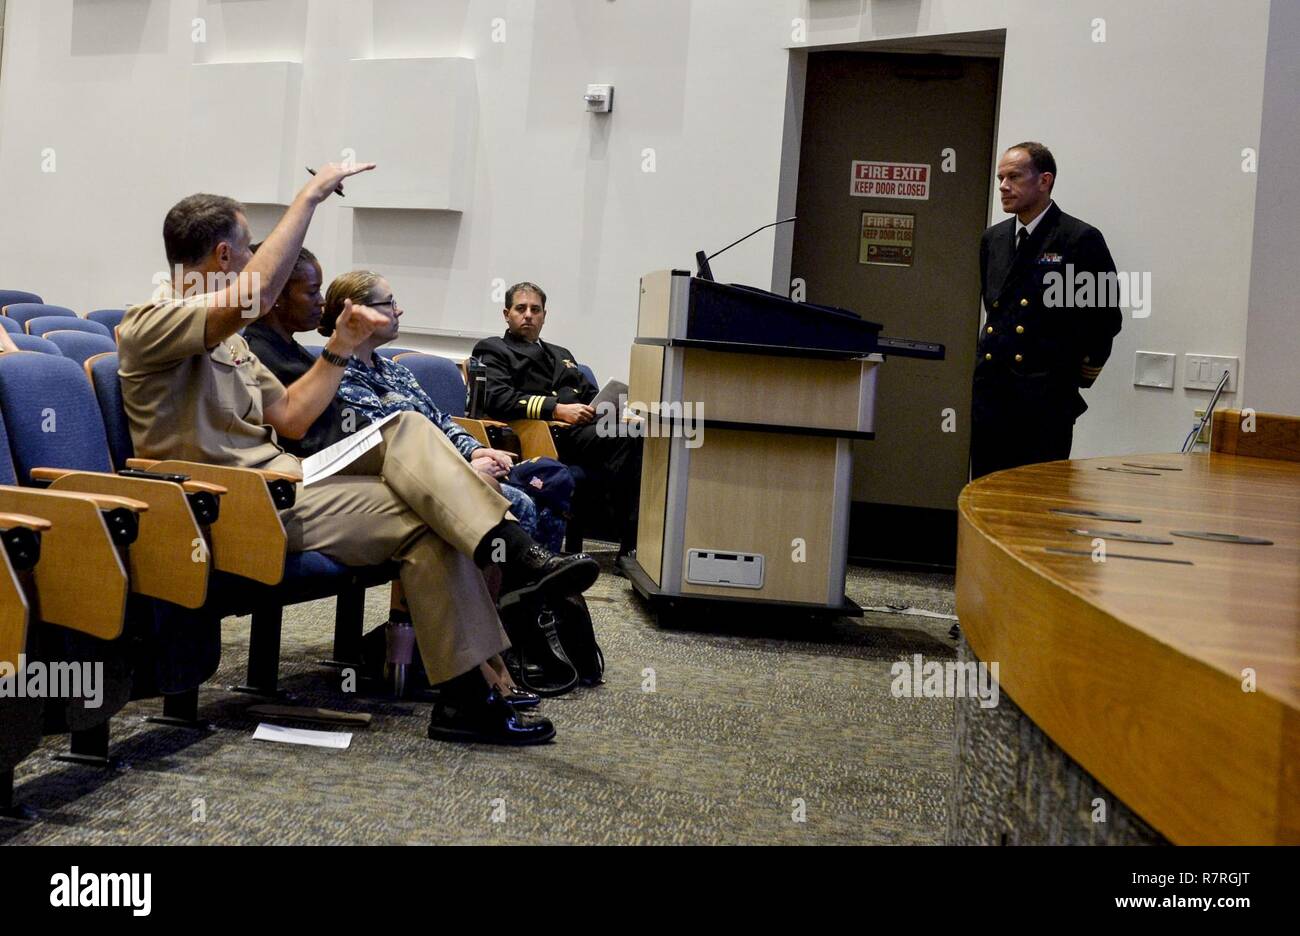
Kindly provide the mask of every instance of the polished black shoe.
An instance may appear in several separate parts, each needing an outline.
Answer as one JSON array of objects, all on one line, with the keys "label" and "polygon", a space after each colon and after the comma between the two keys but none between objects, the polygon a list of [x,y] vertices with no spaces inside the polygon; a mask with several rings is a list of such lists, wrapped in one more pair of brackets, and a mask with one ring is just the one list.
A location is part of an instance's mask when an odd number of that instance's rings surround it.
[{"label": "polished black shoe", "polygon": [[599,574],[599,566],[595,559],[585,553],[558,555],[537,544],[533,544],[519,554],[514,561],[505,566],[502,590],[498,603],[500,608],[507,608],[535,594],[541,597],[570,595],[582,593],[594,584]]},{"label": "polished black shoe", "polygon": [[517,710],[533,708],[539,705],[541,701],[541,696],[537,694],[518,687],[514,688],[502,694],[506,702]]},{"label": "polished black shoe", "polygon": [[555,737],[556,731],[551,722],[544,718],[527,719],[516,713],[515,708],[495,689],[491,689],[482,703],[463,704],[459,701],[441,700],[434,703],[427,734],[430,739],[437,740],[519,746],[545,743]]}]

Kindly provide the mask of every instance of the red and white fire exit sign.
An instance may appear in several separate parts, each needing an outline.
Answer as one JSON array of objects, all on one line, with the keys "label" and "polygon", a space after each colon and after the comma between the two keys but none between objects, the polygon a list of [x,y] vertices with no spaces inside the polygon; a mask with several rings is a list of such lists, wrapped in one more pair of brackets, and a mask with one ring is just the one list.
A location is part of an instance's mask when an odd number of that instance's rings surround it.
[{"label": "red and white fire exit sign", "polygon": [[852,196],[922,200],[929,200],[931,165],[854,160],[852,164],[851,191]]}]

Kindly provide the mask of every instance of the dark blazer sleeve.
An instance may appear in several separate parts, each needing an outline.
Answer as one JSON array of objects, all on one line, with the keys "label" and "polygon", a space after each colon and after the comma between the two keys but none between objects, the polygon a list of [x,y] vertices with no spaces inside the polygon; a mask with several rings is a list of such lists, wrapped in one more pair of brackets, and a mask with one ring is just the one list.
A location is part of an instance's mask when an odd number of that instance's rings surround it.
[{"label": "dark blazer sleeve", "polygon": [[524,392],[517,387],[511,356],[499,339],[485,339],[474,346],[473,354],[483,363],[486,379],[485,407],[489,417],[505,421],[530,418],[552,419],[557,398]]},{"label": "dark blazer sleeve", "polygon": [[989,230],[986,229],[981,237],[980,244],[979,260],[980,266],[980,299],[982,305],[987,292],[989,240],[990,239]]},{"label": "dark blazer sleeve", "polygon": [[[1106,305],[1084,310],[1079,333],[1081,352],[1079,386],[1085,388],[1092,386],[1111,353],[1114,337],[1121,331],[1123,316],[1119,305]],[[1088,226],[1080,234],[1076,252],[1076,268],[1095,274],[1095,281],[1100,289],[1106,275],[1114,276],[1116,267],[1102,234],[1098,229]],[[1107,287],[1106,294],[1108,298],[1115,297],[1115,291]]]}]

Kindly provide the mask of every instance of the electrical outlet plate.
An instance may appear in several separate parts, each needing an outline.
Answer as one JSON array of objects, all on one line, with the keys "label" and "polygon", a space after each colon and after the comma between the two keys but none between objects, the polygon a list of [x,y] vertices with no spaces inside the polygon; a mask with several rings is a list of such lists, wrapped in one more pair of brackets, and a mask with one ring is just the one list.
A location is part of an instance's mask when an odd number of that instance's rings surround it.
[{"label": "electrical outlet plate", "polygon": [[1225,370],[1230,374],[1224,393],[1236,393],[1239,359],[1235,357],[1218,356],[1188,353],[1184,355],[1184,375],[1183,384],[1185,389],[1194,389],[1214,391]]},{"label": "electrical outlet plate", "polygon": [[1176,355],[1172,353],[1140,351],[1136,351],[1134,385],[1139,386],[1162,388],[1173,388],[1175,371]]},{"label": "electrical outlet plate", "polygon": [[587,111],[591,113],[608,113],[612,111],[612,100],[614,88],[612,84],[589,84],[584,98]]}]

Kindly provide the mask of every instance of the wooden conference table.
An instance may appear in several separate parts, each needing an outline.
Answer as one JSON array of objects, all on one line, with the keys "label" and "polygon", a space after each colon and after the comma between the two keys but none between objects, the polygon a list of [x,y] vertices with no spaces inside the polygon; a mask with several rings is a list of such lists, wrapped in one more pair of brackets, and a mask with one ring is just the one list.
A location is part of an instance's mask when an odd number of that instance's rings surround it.
[{"label": "wooden conference table", "polygon": [[[980,661],[998,662],[1001,690],[1062,750],[1148,824],[1173,843],[1300,843],[1300,461],[1212,453],[1195,455],[1156,454],[1054,462],[1000,472],[968,484],[959,500],[957,609],[965,639]],[[1213,531],[1270,540],[1272,545],[1211,541],[1170,534],[1174,531]],[[1091,509],[1138,519],[1139,523],[1053,513],[1053,509]],[[1116,533],[1158,538],[1161,544],[1123,541]]]}]

